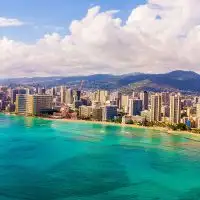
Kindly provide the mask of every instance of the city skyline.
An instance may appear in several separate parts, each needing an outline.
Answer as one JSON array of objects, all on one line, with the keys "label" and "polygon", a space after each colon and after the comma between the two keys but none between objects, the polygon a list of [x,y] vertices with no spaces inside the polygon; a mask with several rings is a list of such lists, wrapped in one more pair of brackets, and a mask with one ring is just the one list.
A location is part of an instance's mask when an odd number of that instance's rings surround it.
[{"label": "city skyline", "polygon": [[158,127],[168,127],[169,129],[176,130],[180,129],[183,130],[199,131],[200,123],[199,113],[200,97],[197,95],[189,95],[176,92],[165,92],[157,93],[159,92],[135,91],[133,90],[131,94],[121,91],[95,90],[94,91],[88,90],[83,90],[82,85],[78,89],[76,88],[72,89],[67,86],[62,85],[55,87],[47,88],[31,86],[17,87],[13,88],[6,86],[0,88],[0,112],[19,115],[48,117],[52,119],[70,119],[96,121],[107,122],[111,122],[121,124],[132,124],[149,127],[156,125]]},{"label": "city skyline", "polygon": [[199,69],[200,60],[198,55],[199,47],[199,35],[200,37],[199,24],[200,16],[198,11],[200,7],[200,3],[196,0],[178,0],[175,2],[171,0],[152,0],[146,1],[142,0],[121,2],[100,0],[96,1],[87,0],[83,2],[77,1],[76,2],[62,0],[55,2],[42,1],[26,2],[22,0],[15,2],[0,0],[1,5],[0,12],[0,46],[1,52],[0,61],[1,65],[0,70],[0,78],[15,77],[24,77],[61,75],[65,74],[66,76],[105,73],[120,74],[134,72],[163,73],[179,69],[195,71],[199,73]]}]

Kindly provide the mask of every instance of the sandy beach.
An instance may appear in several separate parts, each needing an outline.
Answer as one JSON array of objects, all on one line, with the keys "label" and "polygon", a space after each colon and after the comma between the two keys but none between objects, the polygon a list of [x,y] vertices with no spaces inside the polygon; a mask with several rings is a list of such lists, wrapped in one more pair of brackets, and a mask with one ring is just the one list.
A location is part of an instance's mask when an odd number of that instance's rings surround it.
[{"label": "sandy beach", "polygon": [[[108,125],[124,127],[135,128],[141,129],[152,130],[161,132],[174,135],[181,135],[185,138],[194,140],[199,141],[200,141],[200,134],[193,133],[188,131],[174,131],[164,127],[158,127],[156,126],[152,127],[148,127],[131,124],[118,124],[113,122],[95,121],[80,120],[68,119],[51,118],[37,117],[31,117],[34,118],[38,118],[46,120],[56,121],[72,123],[86,123],[95,124]],[[15,116],[19,116],[13,113],[3,113],[3,114]],[[26,117],[28,117],[27,115]]]},{"label": "sandy beach", "polygon": [[157,131],[174,135],[181,135],[188,139],[192,139],[200,141],[200,134],[196,134],[188,131],[174,131],[167,128],[161,127],[156,127],[158,126],[152,127],[148,127],[136,125],[130,124],[119,124],[112,122],[94,121],[81,120],[63,119],[45,118],[41,118],[44,119],[54,121],[68,122],[73,123],[88,123],[97,124],[108,125],[124,127],[136,128],[143,129],[152,130]]}]

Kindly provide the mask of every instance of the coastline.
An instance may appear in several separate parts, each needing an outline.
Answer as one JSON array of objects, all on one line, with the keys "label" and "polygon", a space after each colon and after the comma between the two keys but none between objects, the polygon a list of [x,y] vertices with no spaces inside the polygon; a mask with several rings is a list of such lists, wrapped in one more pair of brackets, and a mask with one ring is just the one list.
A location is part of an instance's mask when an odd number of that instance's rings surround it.
[{"label": "coastline", "polygon": [[[167,128],[155,126],[156,127],[148,127],[142,126],[131,124],[119,124],[112,122],[94,121],[81,120],[63,119],[46,118],[40,117],[36,117],[39,118],[52,121],[56,121],[72,123],[86,123],[95,124],[108,125],[115,126],[126,127],[139,129],[152,130],[161,132],[173,135],[181,135],[185,137],[183,138],[192,139],[198,139],[199,142],[200,140],[200,134],[196,134],[188,131],[176,131],[170,130]],[[196,138],[191,138],[194,137]]]},{"label": "coastline", "polygon": [[[79,120],[69,119],[49,118],[51,117],[45,118],[47,117],[38,117],[34,116],[34,117],[29,116],[25,116],[23,117],[28,117],[33,118],[46,120],[55,121],[70,123],[88,123],[93,124],[108,125],[113,126],[126,127],[139,129],[152,130],[161,132],[173,135],[180,135],[184,136],[184,138],[192,140],[195,140],[200,142],[200,134],[193,133],[188,131],[174,131],[164,127],[160,127],[156,126],[152,127],[148,127],[131,124],[121,124],[112,122],[96,121]],[[2,114],[14,116],[24,116],[22,115],[17,115],[13,113],[2,113]]]}]

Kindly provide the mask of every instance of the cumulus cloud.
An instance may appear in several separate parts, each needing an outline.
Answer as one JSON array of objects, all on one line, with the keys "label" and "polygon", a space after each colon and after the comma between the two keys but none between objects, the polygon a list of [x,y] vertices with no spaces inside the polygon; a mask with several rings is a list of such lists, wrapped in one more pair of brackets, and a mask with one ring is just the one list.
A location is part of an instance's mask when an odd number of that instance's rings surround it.
[{"label": "cumulus cloud", "polygon": [[24,23],[21,21],[17,19],[9,18],[0,17],[0,27],[4,27],[15,26],[22,26]]},{"label": "cumulus cloud", "polygon": [[5,37],[0,40],[0,72],[1,76],[7,76],[11,74],[15,76],[66,75],[90,74],[99,73],[113,73],[117,74],[133,72],[165,72],[176,69],[193,70],[199,72],[200,59],[199,55],[200,49],[200,4],[199,0],[149,0],[145,5],[141,5],[134,9],[126,21],[124,22],[115,14],[119,11],[111,11],[101,12],[100,7],[94,7],[89,9],[85,17],[81,20],[74,20],[69,27],[70,33],[63,37],[57,33],[48,34],[33,44],[26,44],[22,42],[12,41]]}]

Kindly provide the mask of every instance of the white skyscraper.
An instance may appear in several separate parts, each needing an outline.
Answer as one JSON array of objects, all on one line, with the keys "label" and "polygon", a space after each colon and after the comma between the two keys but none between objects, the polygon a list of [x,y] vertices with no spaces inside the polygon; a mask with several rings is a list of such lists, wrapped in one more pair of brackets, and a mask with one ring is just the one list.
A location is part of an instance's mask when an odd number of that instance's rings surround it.
[{"label": "white skyscraper", "polygon": [[151,119],[152,123],[154,121],[161,121],[161,95],[159,94],[155,94],[157,95],[152,95],[151,98]]},{"label": "white skyscraper", "polygon": [[176,124],[180,123],[181,115],[181,100],[179,95],[174,95],[176,96],[170,96],[170,123],[175,124]]},{"label": "white skyscraper", "polygon": [[65,103],[68,104],[73,104],[74,100],[73,90],[70,88],[66,90],[65,95]]},{"label": "white skyscraper", "polygon": [[66,93],[66,87],[65,86],[61,86],[60,94],[61,98],[61,104],[65,103]]}]

